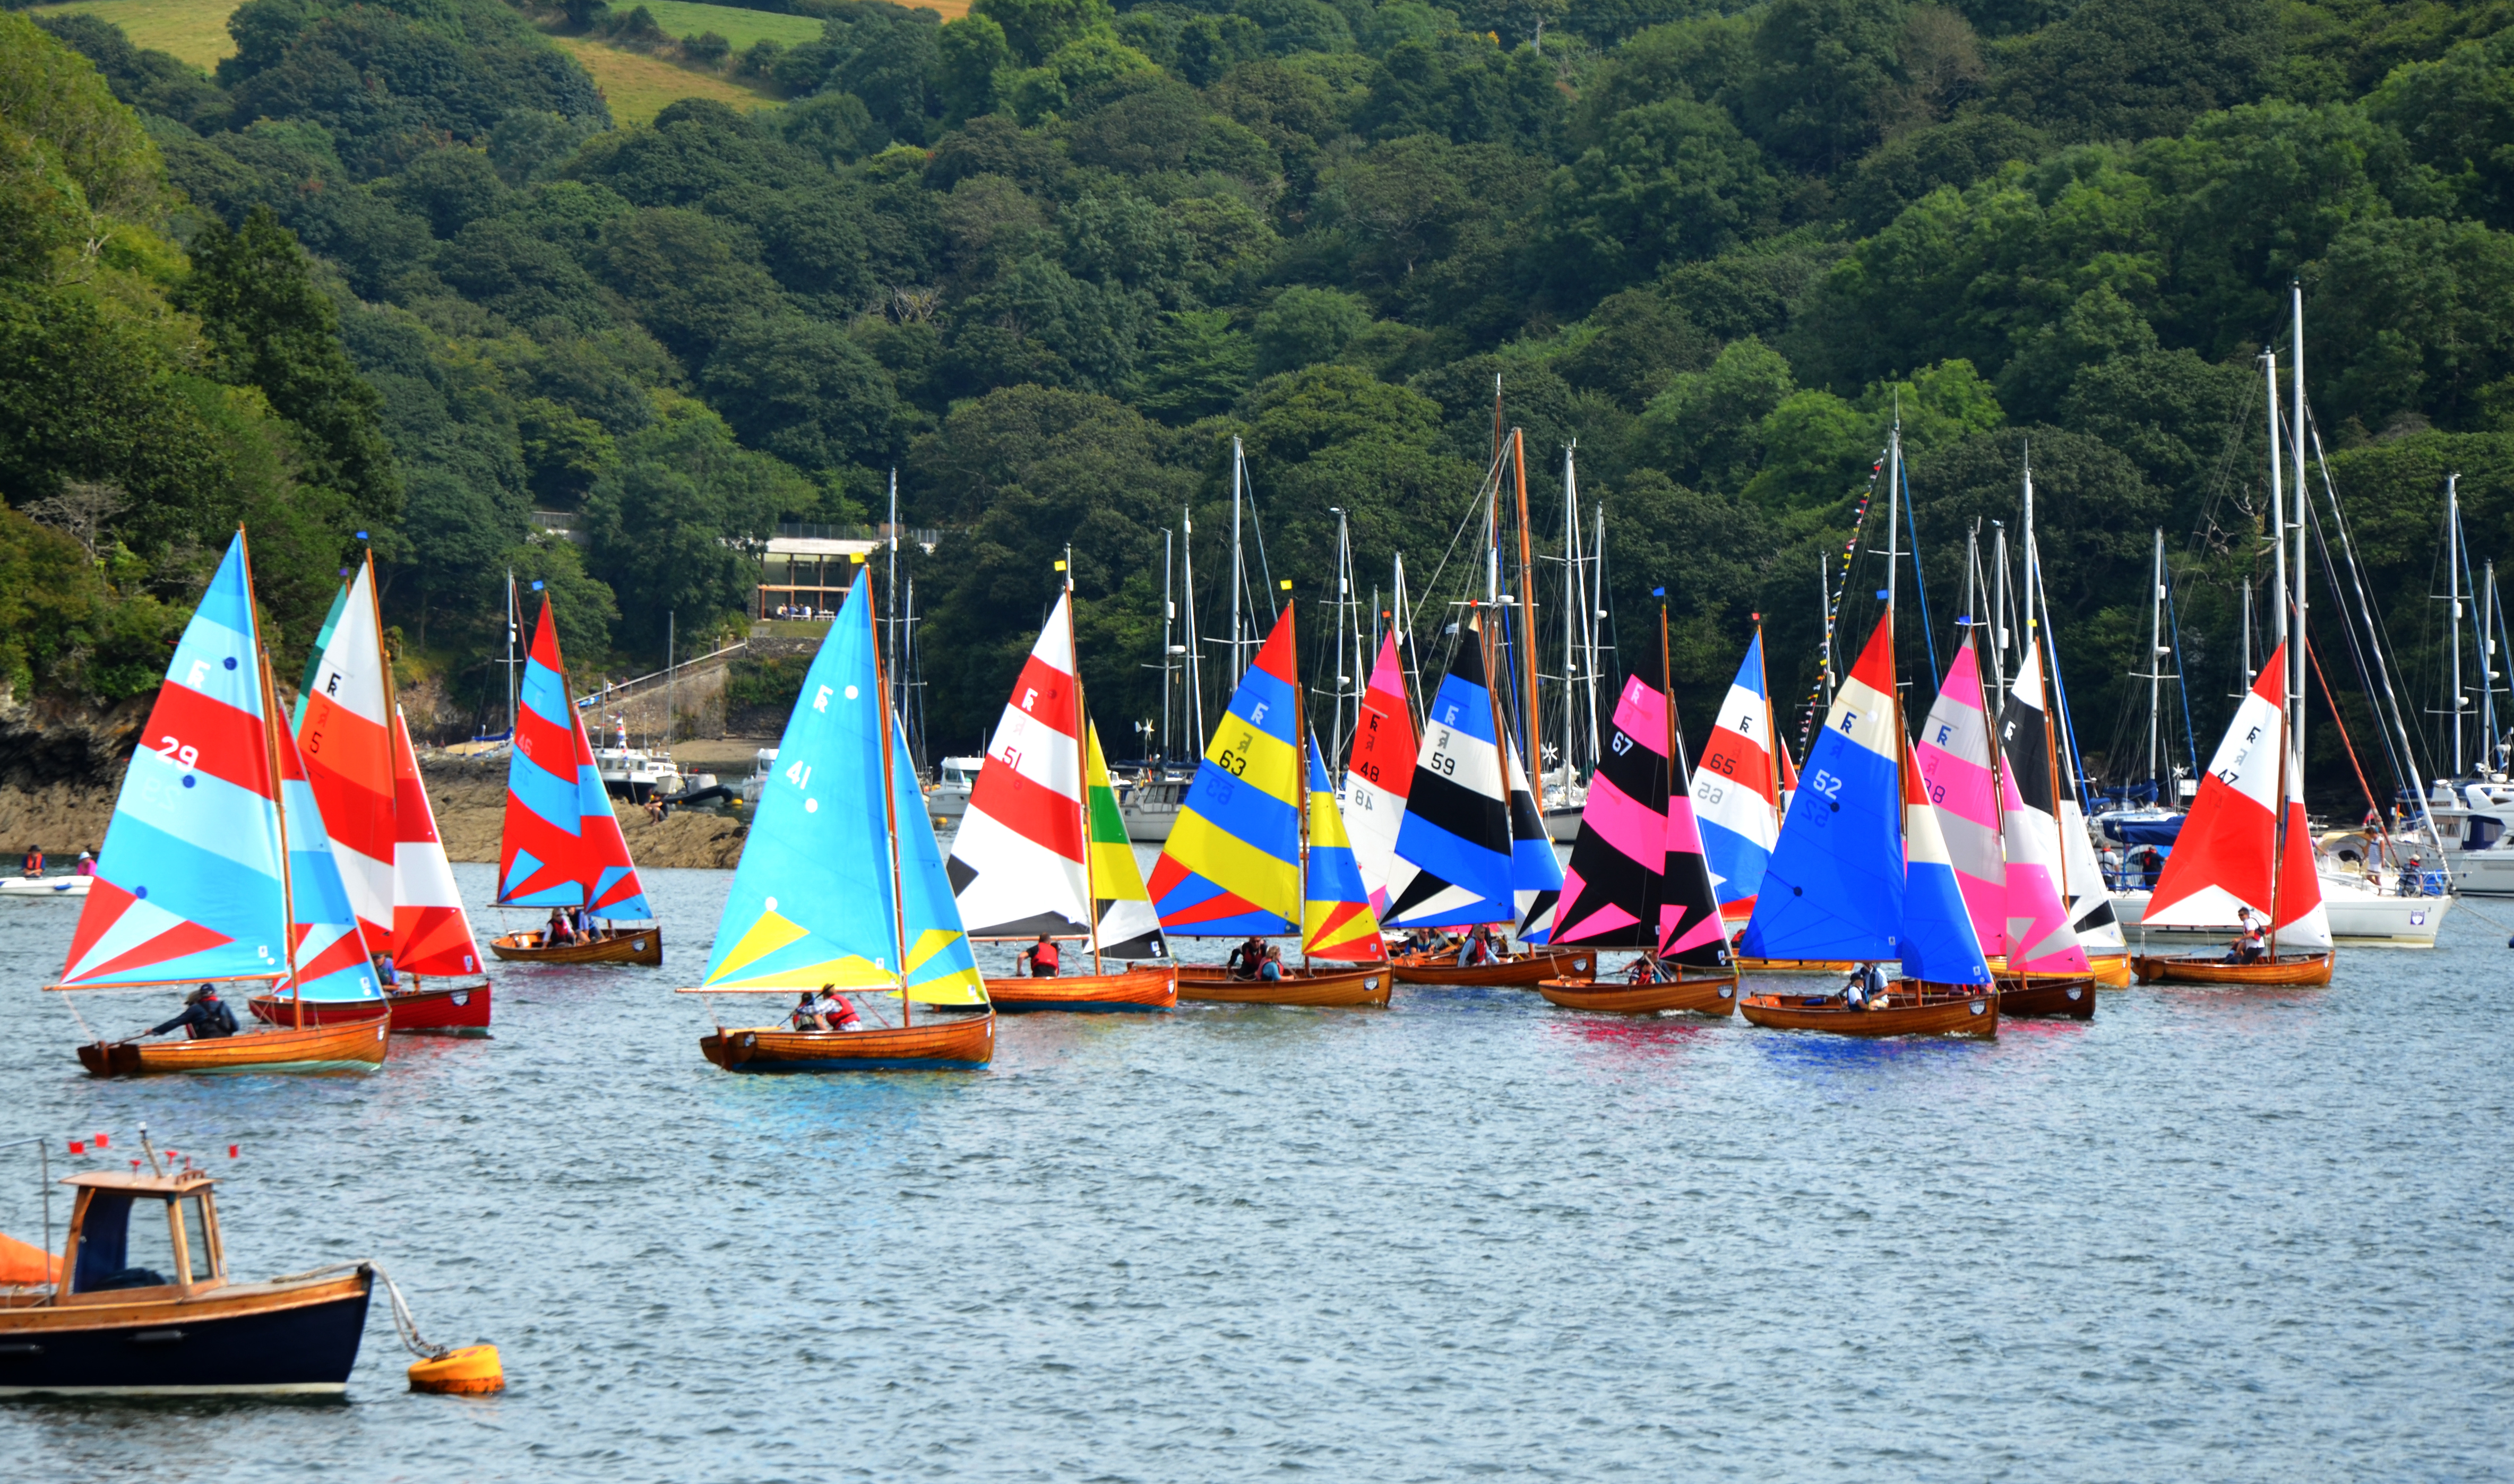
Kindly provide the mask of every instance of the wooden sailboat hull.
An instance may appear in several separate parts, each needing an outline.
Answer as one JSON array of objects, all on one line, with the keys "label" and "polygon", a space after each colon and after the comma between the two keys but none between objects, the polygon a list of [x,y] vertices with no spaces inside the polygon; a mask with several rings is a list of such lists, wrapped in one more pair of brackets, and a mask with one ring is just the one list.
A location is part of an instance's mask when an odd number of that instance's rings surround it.
[{"label": "wooden sailboat hull", "polygon": [[759,1073],[972,1069],[985,1067],[992,1060],[996,1018],[992,1014],[930,1020],[909,1026],[879,1026],[840,1031],[811,1032],[766,1027],[728,1029],[700,1038],[701,1051],[709,1062],[727,1071]]},{"label": "wooden sailboat hull", "polygon": [[97,1078],[170,1073],[229,1073],[367,1071],[382,1063],[387,1053],[387,1021],[372,1018],[341,1023],[266,1030],[212,1039],[154,1042],[93,1043],[78,1048],[79,1061]]},{"label": "wooden sailboat hull", "polygon": [[1547,980],[1579,979],[1595,970],[1593,949],[1542,947],[1514,954],[1497,963],[1469,966],[1457,964],[1454,952],[1429,952],[1392,958],[1388,963],[1397,983],[1467,987],[1488,986],[1534,988]]},{"label": "wooden sailboat hull", "polygon": [[125,1302],[84,1302],[0,1309],[0,1395],[62,1393],[96,1395],[339,1394],[345,1390],[363,1334],[374,1274],[363,1265],[349,1274],[294,1283],[223,1286],[184,1299],[155,1298]]},{"label": "wooden sailboat hull", "polygon": [[538,963],[624,963],[654,967],[663,964],[660,925],[632,931],[621,931],[610,937],[549,946],[535,944],[536,933],[514,933],[493,939],[491,949],[502,960]]},{"label": "wooden sailboat hull", "polygon": [[1741,958],[1735,961],[1740,974],[1816,974],[1846,976],[1859,965],[1852,961]]},{"label": "wooden sailboat hull", "polygon": [[[391,1032],[486,1036],[491,1022],[493,985],[484,981],[473,983],[391,991],[385,1000],[339,1003],[306,1002],[304,1019],[308,1025],[347,1023],[378,1019],[389,1012]],[[252,1014],[264,1023],[284,1026],[294,1024],[297,1007],[286,997],[265,994],[247,1001]]]},{"label": "wooden sailboat hull", "polygon": [[1309,1007],[1345,1007],[1385,1006],[1390,1002],[1395,974],[1384,964],[1350,970],[1286,969],[1279,981],[1270,982],[1235,979],[1221,966],[1177,965],[1178,995],[1182,1000]]},{"label": "wooden sailboat hull", "polygon": [[1006,1013],[1064,1011],[1090,1013],[1160,1012],[1174,1009],[1179,998],[1176,968],[1166,964],[1135,966],[1120,974],[1048,978],[990,978],[985,981],[988,997],[996,1010]]},{"label": "wooden sailboat hull", "polygon": [[[2103,988],[2117,989],[2129,987],[2132,982],[2131,955],[2125,951],[2116,953],[2088,953],[2089,975]],[[2004,955],[1993,955],[1988,962],[1988,967],[1995,977],[2003,979],[2009,977],[2007,960]]]},{"label": "wooden sailboat hull", "polygon": [[2314,955],[2284,956],[2275,960],[2250,964],[2228,963],[2219,958],[2137,955],[2132,962],[2140,983],[2160,983],[2276,986],[2321,986],[2332,983],[2334,954],[2327,952]]},{"label": "wooden sailboat hull", "polygon": [[1999,1013],[2004,1017],[2061,1017],[2085,1021],[2093,1019],[2099,982],[2093,975],[2073,977],[1998,975],[1995,980],[1999,995]]},{"label": "wooden sailboat hull", "polygon": [[1669,982],[1637,984],[1590,980],[1548,980],[1536,986],[1548,1002],[1574,1010],[1627,1014],[1648,1014],[1675,1010],[1724,1017],[1735,1012],[1739,994],[1739,979],[1735,972],[1692,974],[1680,970],[1679,978]]},{"label": "wooden sailboat hull", "polygon": [[1962,994],[1941,988],[1926,990],[1915,998],[1915,985],[1909,981],[1899,983],[1886,1009],[1851,1009],[1837,997],[1759,994],[1744,997],[1738,1009],[1750,1023],[1769,1028],[1810,1030],[1871,1038],[1911,1035],[1996,1037],[2001,997],[1988,987]]}]

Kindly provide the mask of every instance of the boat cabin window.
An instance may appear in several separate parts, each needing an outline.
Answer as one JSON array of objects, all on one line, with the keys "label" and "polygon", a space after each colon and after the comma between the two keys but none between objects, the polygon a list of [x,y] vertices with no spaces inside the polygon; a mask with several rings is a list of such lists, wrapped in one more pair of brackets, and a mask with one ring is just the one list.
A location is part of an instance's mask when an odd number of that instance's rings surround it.
[{"label": "boat cabin window", "polygon": [[170,1213],[165,1198],[99,1188],[91,1193],[81,1224],[78,1250],[72,1275],[71,1292],[78,1293],[170,1285],[177,1281]]},{"label": "boat cabin window", "polygon": [[2503,822],[2488,816],[2472,816],[2468,822],[2468,835],[2463,848],[2470,850],[2488,849],[2496,844],[2504,830]]},{"label": "boat cabin window", "polygon": [[182,1223],[185,1248],[185,1261],[190,1282],[196,1285],[205,1283],[217,1276],[215,1252],[208,1232],[203,1198],[197,1194],[181,1197],[173,1203]]}]

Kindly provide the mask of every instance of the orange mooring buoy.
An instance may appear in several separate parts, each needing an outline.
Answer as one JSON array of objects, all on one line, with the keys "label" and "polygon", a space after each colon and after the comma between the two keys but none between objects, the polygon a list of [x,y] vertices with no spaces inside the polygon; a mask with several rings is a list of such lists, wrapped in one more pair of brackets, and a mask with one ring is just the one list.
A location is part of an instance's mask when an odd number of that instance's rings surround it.
[{"label": "orange mooring buoy", "polygon": [[408,1368],[409,1384],[413,1391],[457,1394],[483,1394],[501,1391],[506,1385],[497,1346],[485,1344],[452,1349],[441,1356],[419,1361]]}]

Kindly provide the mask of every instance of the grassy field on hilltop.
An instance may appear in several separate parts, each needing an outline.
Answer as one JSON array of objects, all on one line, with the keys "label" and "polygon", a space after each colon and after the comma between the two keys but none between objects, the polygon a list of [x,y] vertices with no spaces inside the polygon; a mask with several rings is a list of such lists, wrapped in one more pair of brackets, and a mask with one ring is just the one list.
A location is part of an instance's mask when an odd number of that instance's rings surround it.
[{"label": "grassy field on hilltop", "polygon": [[623,14],[642,2],[665,31],[677,38],[711,30],[724,37],[738,49],[766,38],[790,47],[821,39],[825,23],[816,18],[679,0],[633,0],[614,7],[615,14]]},{"label": "grassy field on hilltop", "polygon": [[207,70],[236,50],[225,23],[241,0],[76,0],[72,3],[40,6],[32,11],[32,15],[90,14],[120,27],[136,47],[166,52],[183,61]]}]

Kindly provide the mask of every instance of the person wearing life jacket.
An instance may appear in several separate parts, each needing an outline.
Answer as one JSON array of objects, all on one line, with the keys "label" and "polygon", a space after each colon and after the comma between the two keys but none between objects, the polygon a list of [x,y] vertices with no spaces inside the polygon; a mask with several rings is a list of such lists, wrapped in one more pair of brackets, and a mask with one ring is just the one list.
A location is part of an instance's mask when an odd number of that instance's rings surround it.
[{"label": "person wearing life jacket", "polygon": [[1025,950],[1021,957],[1028,969],[1029,976],[1034,978],[1057,978],[1062,964],[1059,947],[1049,935],[1041,934],[1034,944]]},{"label": "person wearing life jacket", "polygon": [[23,856],[22,866],[22,875],[29,878],[40,878],[45,872],[45,856],[40,846],[28,847]]},{"label": "person wearing life jacket", "polygon": [[1881,964],[1873,961],[1860,963],[1854,967],[1845,983],[1844,990],[1845,1001],[1848,1008],[1859,1010],[1882,1008],[1887,996],[1886,981]]},{"label": "person wearing life jacket", "polygon": [[1267,946],[1261,938],[1254,936],[1233,949],[1226,962],[1226,972],[1230,978],[1245,980],[1258,978],[1267,953]]},{"label": "person wearing life jacket", "polygon": [[1638,985],[1658,982],[1659,975],[1657,968],[1649,954],[1637,955],[1626,970],[1627,983]]},{"label": "person wearing life jacket", "polygon": [[2250,964],[2261,962],[2266,956],[2262,932],[2250,907],[2239,907],[2239,920],[2241,931],[2230,946],[2230,951],[2225,962],[2237,964]]},{"label": "person wearing life jacket", "polygon": [[1278,982],[1282,977],[1280,947],[1269,945],[1265,948],[1263,958],[1257,969],[1256,978],[1265,982]]},{"label": "person wearing life jacket", "polygon": [[1499,957],[1488,925],[1479,924],[1473,930],[1460,948],[1457,962],[1461,967],[1482,966],[1497,962]]},{"label": "person wearing life jacket", "polygon": [[183,1011],[176,1017],[144,1032],[144,1036],[155,1036],[180,1027],[185,1028],[189,1039],[223,1038],[236,1034],[239,1028],[233,1013],[218,996],[213,984],[204,983],[186,996]]},{"label": "person wearing life jacket", "polygon": [[834,1031],[854,1028],[860,1018],[854,1006],[843,998],[835,994],[831,985],[824,984],[813,1002],[814,1009],[822,1020],[824,1028]]}]

